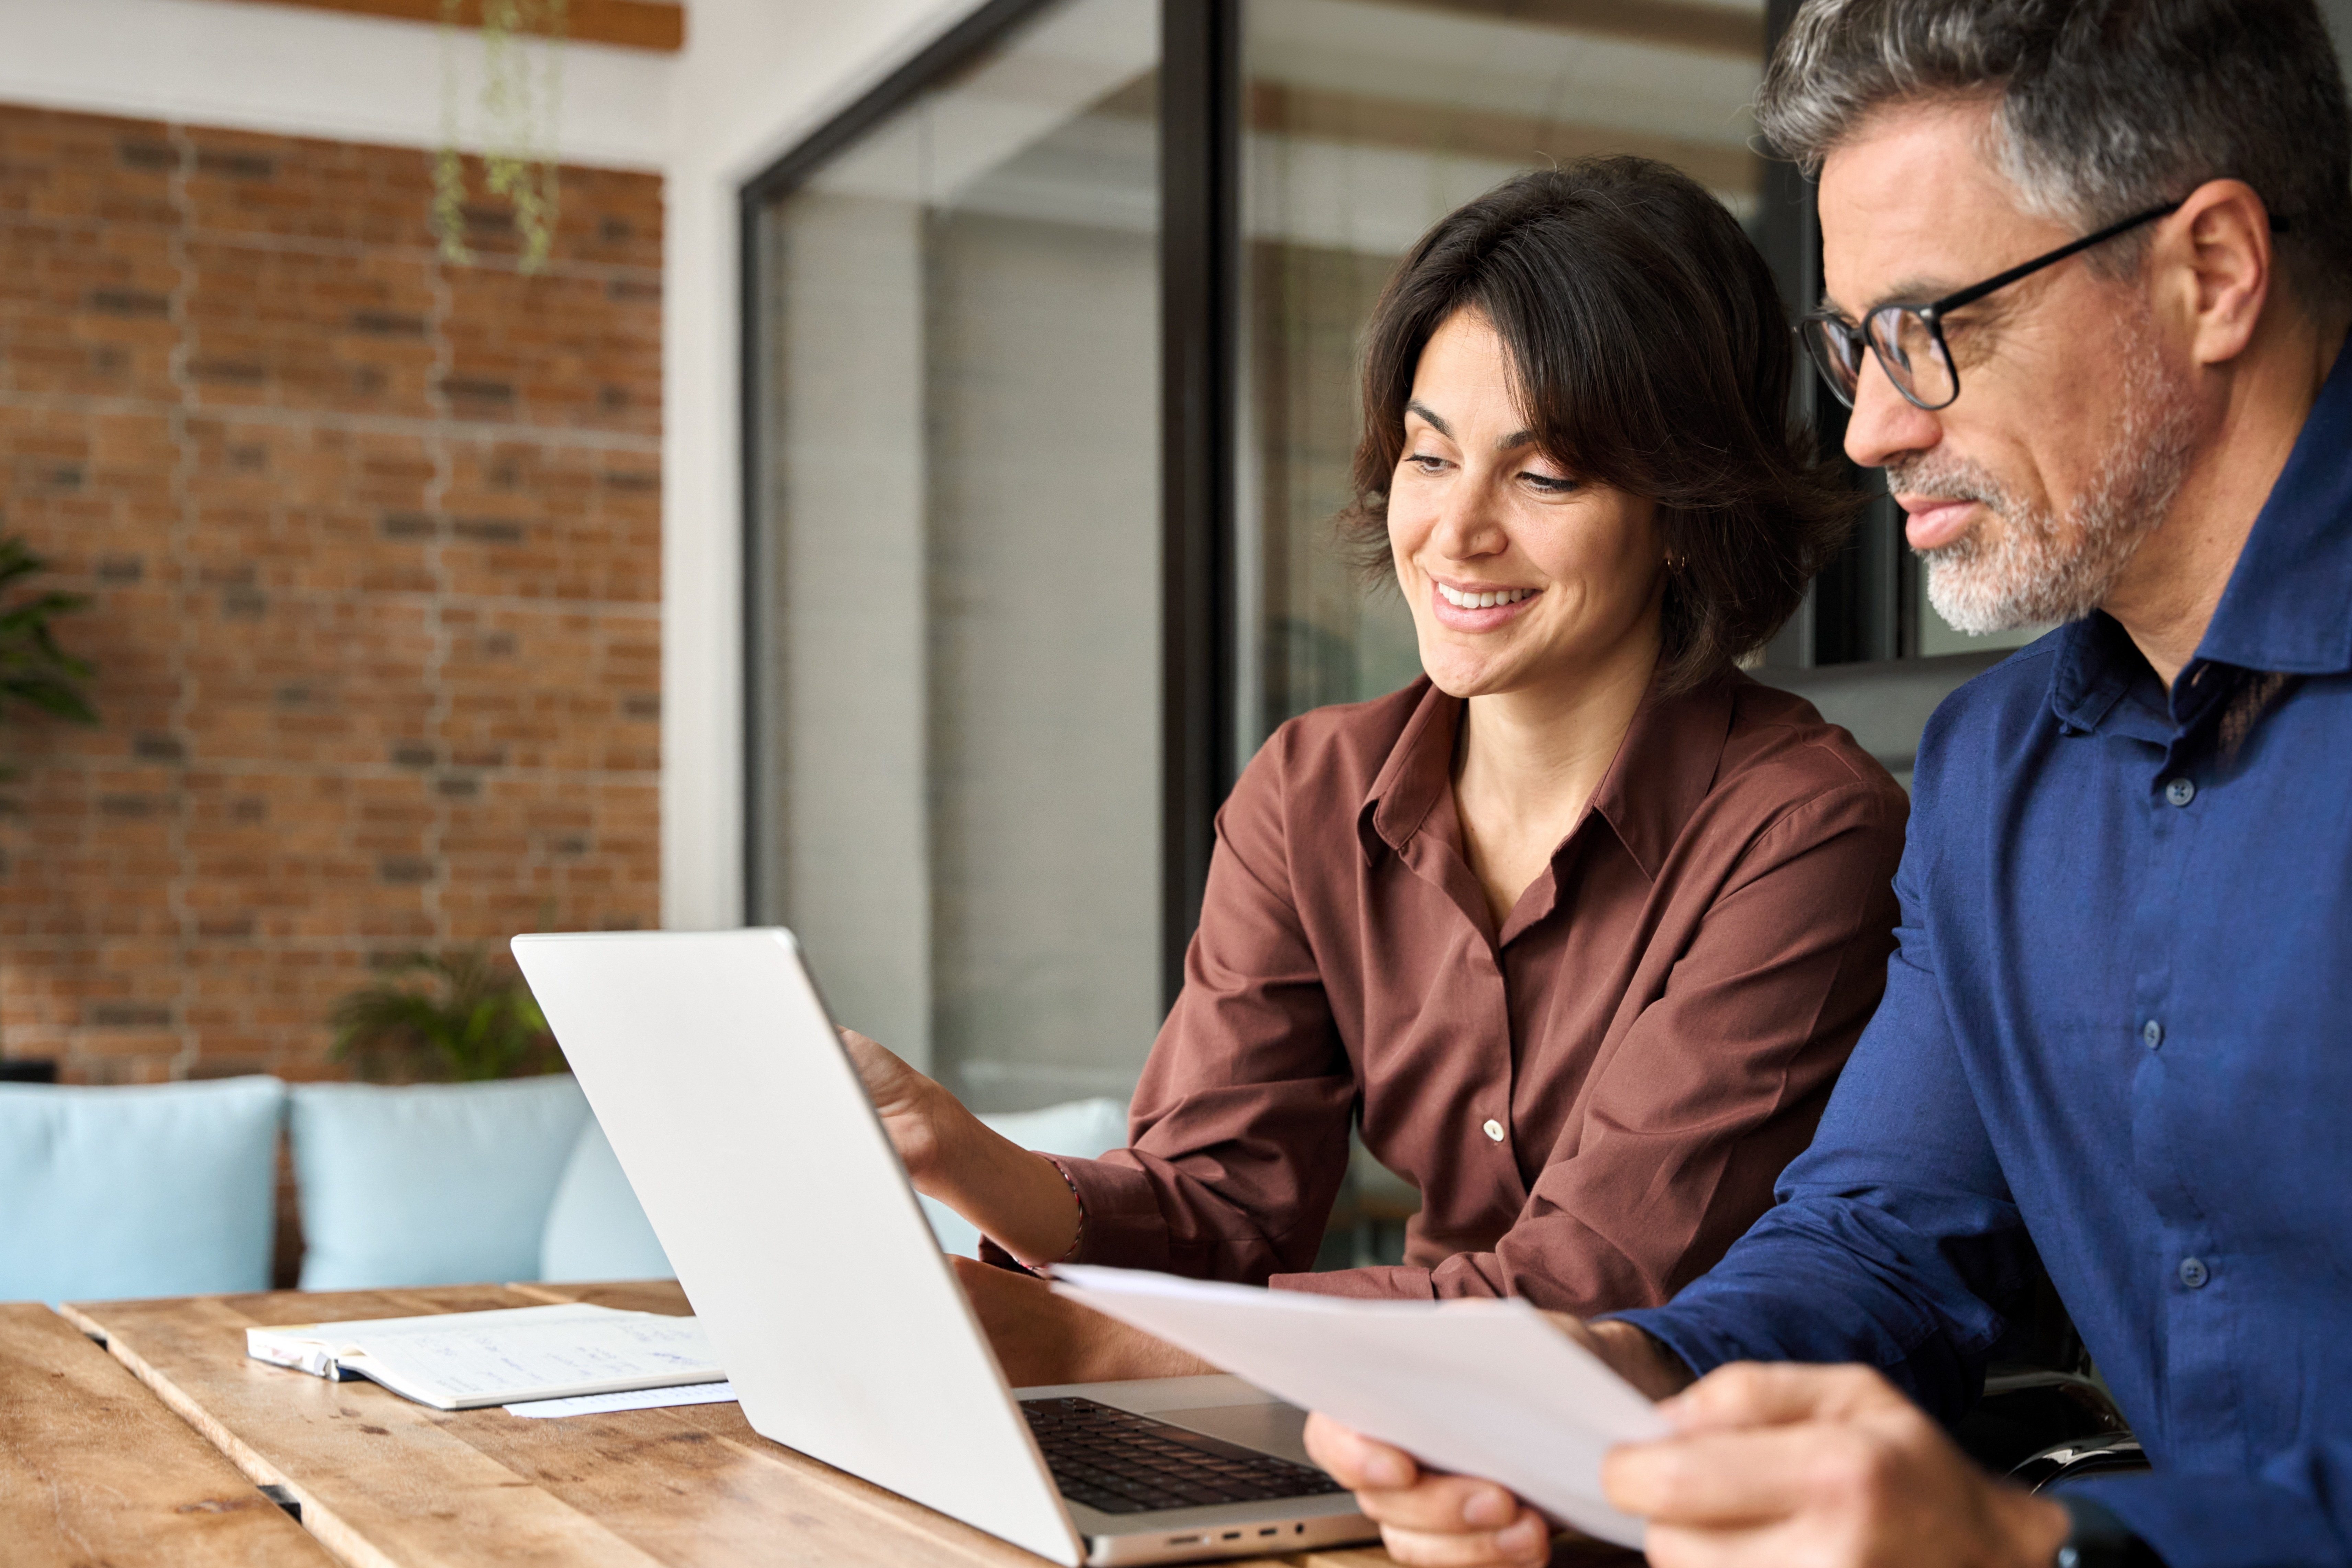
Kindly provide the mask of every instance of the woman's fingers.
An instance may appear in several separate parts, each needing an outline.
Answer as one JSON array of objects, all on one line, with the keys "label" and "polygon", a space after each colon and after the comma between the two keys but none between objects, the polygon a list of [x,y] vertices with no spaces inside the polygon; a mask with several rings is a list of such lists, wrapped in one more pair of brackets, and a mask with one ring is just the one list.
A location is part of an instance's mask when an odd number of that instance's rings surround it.
[{"label": "woman's fingers", "polygon": [[838,1031],[846,1054],[877,1108],[888,1109],[887,1102],[907,1097],[916,1082],[924,1081],[922,1076],[882,1045],[853,1030],[842,1028]]},{"label": "woman's fingers", "polygon": [[845,1028],[838,1030],[845,1051],[912,1181],[922,1190],[933,1178],[941,1143],[937,1120],[940,1100],[945,1098],[935,1083],[880,1044],[855,1031]]}]

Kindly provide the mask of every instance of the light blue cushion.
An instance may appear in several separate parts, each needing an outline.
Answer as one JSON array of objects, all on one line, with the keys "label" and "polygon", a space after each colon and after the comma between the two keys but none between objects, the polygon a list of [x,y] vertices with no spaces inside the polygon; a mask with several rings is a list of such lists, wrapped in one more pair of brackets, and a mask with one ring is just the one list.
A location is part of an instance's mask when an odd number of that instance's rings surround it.
[{"label": "light blue cushion", "polygon": [[540,1245],[555,1190],[589,1113],[584,1097],[568,1074],[487,1083],[391,1087],[348,1084],[304,1084],[292,1087],[290,1129],[306,1247],[299,1284],[307,1290],[535,1279],[539,1276]]},{"label": "light blue cushion", "polygon": [[[982,1114],[980,1121],[1020,1146],[1043,1152],[1089,1159],[1128,1144],[1128,1107],[1109,1098],[1097,1098],[1023,1112]],[[976,1228],[945,1205],[925,1196],[920,1201],[943,1251],[977,1258],[980,1237]]]},{"label": "light blue cushion", "polygon": [[51,1301],[259,1290],[268,1289],[274,1235],[277,1144],[286,1089],[275,1078],[252,1077],[212,1081],[107,1088],[0,1085],[0,1299]]},{"label": "light blue cushion", "polygon": [[599,1281],[675,1278],[675,1273],[602,1128],[592,1117],[580,1133],[554,1195],[541,1240],[539,1278],[549,1280]]}]

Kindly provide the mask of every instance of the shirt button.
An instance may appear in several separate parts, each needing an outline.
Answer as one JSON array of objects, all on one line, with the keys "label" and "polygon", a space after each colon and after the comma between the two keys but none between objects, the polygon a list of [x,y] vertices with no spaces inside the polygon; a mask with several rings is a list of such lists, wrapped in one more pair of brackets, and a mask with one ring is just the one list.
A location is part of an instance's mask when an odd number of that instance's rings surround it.
[{"label": "shirt button", "polygon": [[1494,1142],[1501,1142],[1505,1137],[1505,1128],[1498,1121],[1491,1118],[1483,1122],[1483,1131],[1487,1138]]},{"label": "shirt button", "polygon": [[2148,1048],[2155,1049],[2160,1047],[2164,1037],[2164,1031],[2159,1022],[2152,1018],[2144,1023],[2141,1033],[2144,1042]]},{"label": "shirt button", "polygon": [[2196,1257],[2189,1257],[2181,1260],[2178,1268],[2178,1277],[2183,1285],[2191,1289],[2201,1289],[2210,1279],[2209,1267]]},{"label": "shirt button", "polygon": [[2196,794],[2196,787],[2192,781],[2186,777],[2174,777],[2164,785],[2164,795],[2168,802],[2176,807],[2185,807],[2192,802]]}]

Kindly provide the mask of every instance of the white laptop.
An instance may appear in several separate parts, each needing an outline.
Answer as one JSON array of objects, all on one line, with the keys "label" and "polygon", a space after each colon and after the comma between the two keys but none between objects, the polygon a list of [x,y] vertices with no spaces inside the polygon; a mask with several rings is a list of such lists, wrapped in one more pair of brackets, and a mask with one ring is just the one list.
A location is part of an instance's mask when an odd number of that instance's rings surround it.
[{"label": "white laptop", "polygon": [[750,1425],[762,1435],[1062,1563],[1138,1563],[1312,1548],[1371,1538],[1377,1530],[1304,1454],[1302,1413],[1232,1377],[1199,1377],[1010,1390],[940,1250],[788,931],[769,928],[711,933],[546,934],[517,937],[512,950],[736,1389]]}]

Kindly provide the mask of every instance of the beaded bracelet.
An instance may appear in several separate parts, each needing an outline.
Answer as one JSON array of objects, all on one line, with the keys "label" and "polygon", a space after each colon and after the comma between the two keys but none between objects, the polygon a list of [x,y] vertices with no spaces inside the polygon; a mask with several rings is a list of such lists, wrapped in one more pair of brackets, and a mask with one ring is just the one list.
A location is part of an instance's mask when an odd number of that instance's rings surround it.
[{"label": "beaded bracelet", "polygon": [[1080,1252],[1084,1237],[1086,1214],[1083,1197],[1073,1177],[1060,1161],[1050,1155],[1044,1155],[1062,1178],[1069,1191],[1077,1211],[1077,1225],[1070,1245],[1061,1256],[1051,1261],[1057,1262],[1075,1261]]}]

